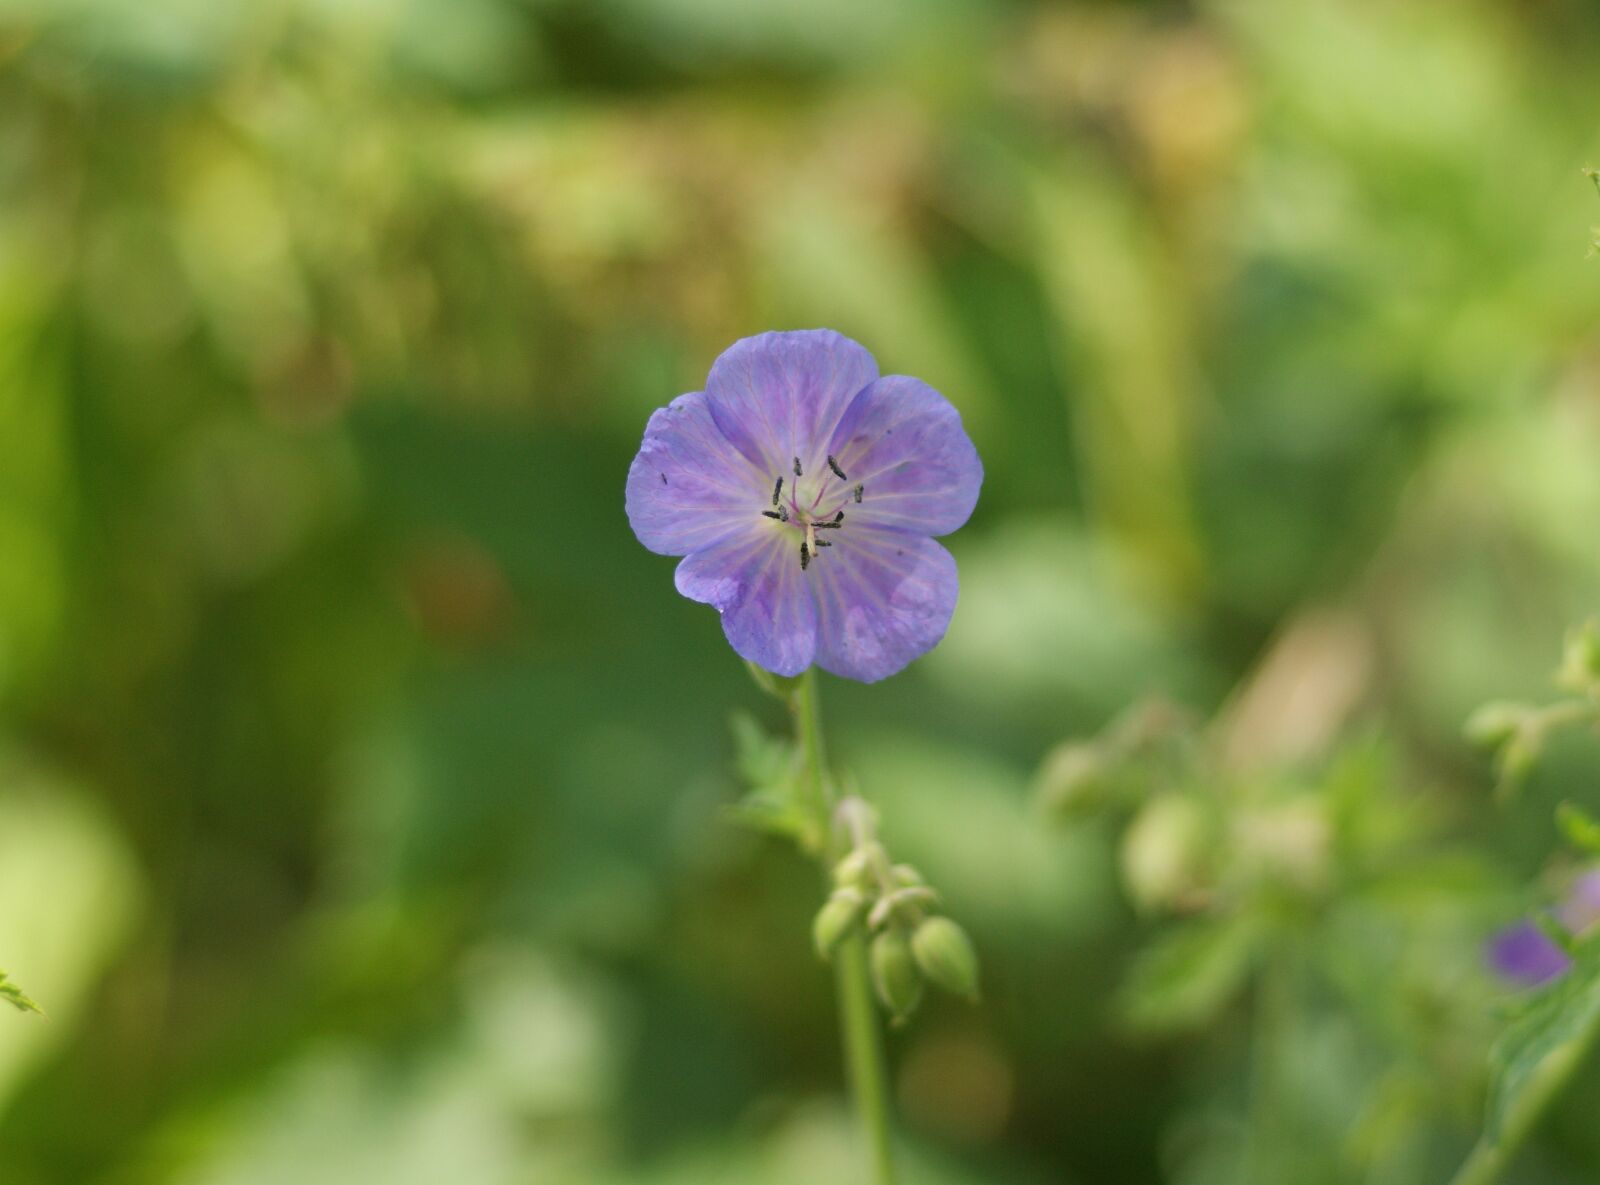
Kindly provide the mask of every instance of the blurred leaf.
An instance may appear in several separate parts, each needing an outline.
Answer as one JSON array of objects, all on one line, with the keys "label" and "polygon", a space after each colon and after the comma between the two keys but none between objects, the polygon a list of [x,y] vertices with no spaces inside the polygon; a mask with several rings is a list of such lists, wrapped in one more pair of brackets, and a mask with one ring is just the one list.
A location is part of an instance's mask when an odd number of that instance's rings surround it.
[{"label": "blurred leaf", "polygon": [[1591,854],[1600,855],[1600,822],[1578,805],[1568,800],[1558,805],[1556,818],[1558,825],[1570,843]]},{"label": "blurred leaf", "polygon": [[1164,933],[1139,953],[1121,995],[1120,1009],[1127,1023],[1136,1030],[1156,1033],[1197,1026],[1210,1020],[1240,990],[1253,963],[1260,931],[1253,919],[1241,914],[1228,917],[1190,922]]}]

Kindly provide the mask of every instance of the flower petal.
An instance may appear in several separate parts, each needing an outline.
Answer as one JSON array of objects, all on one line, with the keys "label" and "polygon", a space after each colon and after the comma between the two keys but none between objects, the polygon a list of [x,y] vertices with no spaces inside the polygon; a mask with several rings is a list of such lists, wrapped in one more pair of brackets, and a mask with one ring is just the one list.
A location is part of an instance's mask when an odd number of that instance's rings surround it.
[{"label": "flower petal", "polygon": [[860,393],[835,429],[829,449],[847,474],[849,484],[865,487],[861,506],[846,506],[851,520],[929,535],[943,535],[964,525],[975,506],[983,478],[983,466],[954,406],[938,392],[921,381],[905,376],[884,376]]},{"label": "flower petal", "polygon": [[760,519],[765,479],[725,438],[712,419],[704,393],[684,394],[651,415],[640,450],[629,469],[625,497],[626,513],[637,536],[648,549],[666,555],[686,555]]},{"label": "flower petal", "polygon": [[955,561],[941,545],[924,536],[852,525],[833,533],[832,546],[816,559],[809,573],[817,600],[819,665],[834,674],[864,682],[873,682],[896,673],[937,644],[946,632],[956,604],[958,584]]},{"label": "flower petal", "polygon": [[1534,986],[1548,981],[1564,973],[1571,965],[1570,957],[1533,923],[1523,922],[1499,932],[1490,942],[1487,953],[1490,966],[1503,977],[1528,986]]},{"label": "flower petal", "polygon": [[852,399],[879,376],[876,363],[865,347],[829,329],[765,333],[738,341],[714,361],[705,389],[713,419],[738,450],[772,480],[776,475],[791,475],[794,458],[800,458],[806,474],[825,466],[827,442]]},{"label": "flower petal", "polygon": [[812,574],[801,571],[798,548],[802,536],[793,528],[758,520],[757,524],[687,556],[678,566],[675,578],[677,590],[685,597],[713,605],[720,612],[725,635],[737,654],[775,674],[796,676],[813,663],[817,642],[817,612],[807,582]]}]

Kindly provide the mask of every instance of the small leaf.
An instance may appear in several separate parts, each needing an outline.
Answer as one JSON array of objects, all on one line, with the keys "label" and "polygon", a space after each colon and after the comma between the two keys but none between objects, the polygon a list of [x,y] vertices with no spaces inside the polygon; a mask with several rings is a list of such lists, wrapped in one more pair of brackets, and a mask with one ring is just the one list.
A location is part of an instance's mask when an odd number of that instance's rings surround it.
[{"label": "small leaf", "polygon": [[1140,1031],[1160,1032],[1197,1026],[1211,1019],[1241,987],[1254,960],[1258,927],[1246,917],[1193,921],[1167,931],[1141,952],[1122,991],[1121,1010],[1128,1025]]},{"label": "small leaf", "polygon": [[736,751],[735,764],[739,778],[749,787],[748,794],[727,809],[734,821],[761,831],[793,839],[809,850],[819,846],[823,839],[804,795],[799,748],[792,740],[770,736],[749,714],[737,713],[731,719]]},{"label": "small leaf", "polygon": [[1556,814],[1557,823],[1566,837],[1573,845],[1591,853],[1600,854],[1600,823],[1575,803],[1566,800],[1558,806]]},{"label": "small leaf", "polygon": [[5,972],[0,972],[0,999],[4,999],[16,1008],[22,1011],[43,1014],[42,1008],[34,1001],[23,993],[14,982],[10,981]]}]

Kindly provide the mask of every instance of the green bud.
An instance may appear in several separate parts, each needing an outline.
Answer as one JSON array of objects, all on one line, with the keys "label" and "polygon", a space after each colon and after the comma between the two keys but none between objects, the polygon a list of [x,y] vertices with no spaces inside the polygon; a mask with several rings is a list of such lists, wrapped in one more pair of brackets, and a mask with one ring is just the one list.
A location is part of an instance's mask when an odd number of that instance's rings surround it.
[{"label": "green bud", "polygon": [[1465,735],[1471,743],[1490,749],[1497,748],[1509,741],[1523,726],[1529,715],[1529,708],[1525,705],[1504,701],[1493,701],[1482,706],[1472,713],[1464,728]]},{"label": "green bud", "polygon": [[913,911],[912,916],[918,916],[921,907],[938,903],[938,892],[926,886],[919,885],[895,890],[877,901],[868,917],[869,927],[874,930],[882,929],[897,912]]},{"label": "green bud", "polygon": [[1591,620],[1568,635],[1557,680],[1564,689],[1577,693],[1595,694],[1600,688],[1600,622]]},{"label": "green bud", "polygon": [[1109,796],[1110,780],[1107,764],[1098,746],[1090,742],[1070,741],[1058,746],[1045,758],[1035,782],[1038,799],[1046,809],[1069,819],[1086,817],[1104,806]]},{"label": "green bud", "polygon": [[913,866],[908,864],[897,864],[892,867],[891,875],[897,885],[903,888],[920,887],[926,883],[920,872]]},{"label": "green bud", "polygon": [[976,1002],[978,997],[979,968],[976,953],[966,932],[957,924],[945,916],[929,917],[918,926],[911,940],[913,956],[923,975],[938,987],[954,995]]},{"label": "green bud", "polygon": [[813,924],[813,938],[818,955],[826,961],[841,942],[858,924],[867,904],[867,898],[858,889],[843,888],[835,891],[816,915]]},{"label": "green bud", "polygon": [[922,982],[910,944],[903,929],[893,928],[879,933],[873,940],[870,951],[870,963],[873,982],[878,998],[889,1013],[893,1024],[903,1024],[915,1009],[922,995]]},{"label": "green bud", "polygon": [[1204,806],[1192,796],[1169,794],[1154,798],[1141,809],[1123,837],[1120,854],[1122,874],[1134,903],[1144,911],[1181,908],[1190,903],[1208,883],[1213,842],[1211,822]]},{"label": "green bud", "polygon": [[882,846],[874,841],[848,852],[834,868],[832,875],[835,885],[839,887],[850,887],[866,890],[870,889],[874,882],[873,870],[879,863],[887,858]]}]

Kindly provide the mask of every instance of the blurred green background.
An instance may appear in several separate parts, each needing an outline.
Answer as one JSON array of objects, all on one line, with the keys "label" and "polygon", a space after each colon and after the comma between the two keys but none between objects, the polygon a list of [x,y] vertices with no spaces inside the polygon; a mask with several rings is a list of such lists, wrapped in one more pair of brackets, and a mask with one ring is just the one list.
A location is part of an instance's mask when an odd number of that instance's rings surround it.
[{"label": "blurred green background", "polygon": [[[1564,627],[1600,607],[1600,263],[1586,263],[1600,15],[1588,1],[1039,3],[968,0],[0,0],[0,963],[52,1016],[0,1015],[0,1180],[7,1185],[474,1185],[861,1181],[825,973],[807,948],[816,873],[788,848],[733,827],[732,710],[785,722],[623,517],[622,482],[649,411],[699,383],[723,346],[764,328],[833,326],[961,408],[988,470],[978,513],[949,543],[961,566],[962,602],[943,646],[884,686],[823,685],[831,746],[876,802],[895,855],[923,866],[984,956],[984,1006],[934,1002],[890,1046],[910,1183],[1413,1182],[1442,1178],[1475,1134],[1499,986],[1481,966],[1482,939],[1548,893],[1557,799],[1600,802],[1598,746],[1571,741],[1506,809],[1459,725],[1484,698],[1544,693]],[[1036,775],[1051,750],[1159,693],[1207,718],[1206,826],[1225,829],[1227,859],[1197,872],[1162,855],[1182,814],[1043,811]],[[1582,1077],[1513,1179],[1578,1183],[1600,1175],[1600,1072]]]}]

